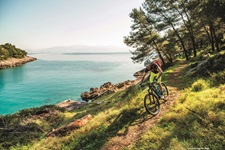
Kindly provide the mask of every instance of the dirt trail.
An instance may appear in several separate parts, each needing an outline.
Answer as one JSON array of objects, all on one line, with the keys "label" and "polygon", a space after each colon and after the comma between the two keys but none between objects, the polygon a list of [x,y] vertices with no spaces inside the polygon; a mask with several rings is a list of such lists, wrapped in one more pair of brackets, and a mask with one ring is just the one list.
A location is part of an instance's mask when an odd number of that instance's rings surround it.
[{"label": "dirt trail", "polygon": [[[139,123],[135,125],[129,126],[127,130],[127,133],[124,135],[117,136],[111,139],[102,147],[102,150],[117,150],[122,148],[126,148],[133,143],[134,143],[140,139],[141,135],[151,129],[168,110],[174,103],[177,98],[181,95],[181,91],[179,91],[177,87],[174,87],[168,86],[169,92],[169,98],[166,102],[161,104],[161,108],[159,114],[155,116],[148,115],[150,116],[143,118],[143,120],[139,121]],[[180,82],[179,76],[182,76],[181,72],[179,71],[185,67],[184,63],[181,63],[179,67],[175,69],[175,71],[166,78],[169,79],[174,79],[173,83],[176,85]]]}]

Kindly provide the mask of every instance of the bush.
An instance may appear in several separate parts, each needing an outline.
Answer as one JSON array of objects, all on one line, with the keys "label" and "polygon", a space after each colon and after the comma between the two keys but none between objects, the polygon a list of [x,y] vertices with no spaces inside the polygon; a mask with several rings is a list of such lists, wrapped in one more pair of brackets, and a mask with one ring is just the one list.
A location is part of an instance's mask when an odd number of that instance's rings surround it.
[{"label": "bush", "polygon": [[198,80],[192,84],[192,91],[196,92],[201,91],[207,88],[208,87],[208,83],[204,80],[202,79],[200,79]]},{"label": "bush", "polygon": [[216,74],[213,74],[211,80],[211,85],[213,86],[217,86],[221,84],[225,84],[225,71],[221,72],[220,72]]},{"label": "bush", "polygon": [[14,45],[7,43],[3,45],[0,45],[0,60],[4,60],[8,58],[13,58],[11,57],[16,58],[24,58],[27,54],[27,52],[18,48],[17,49]]}]

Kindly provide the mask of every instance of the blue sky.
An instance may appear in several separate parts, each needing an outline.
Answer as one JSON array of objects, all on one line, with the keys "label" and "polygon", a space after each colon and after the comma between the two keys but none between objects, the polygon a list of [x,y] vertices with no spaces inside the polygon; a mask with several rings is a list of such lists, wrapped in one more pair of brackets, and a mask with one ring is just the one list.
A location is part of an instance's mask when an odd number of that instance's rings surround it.
[{"label": "blue sky", "polygon": [[123,37],[128,35],[130,30],[131,21],[129,14],[133,8],[139,8],[144,0],[0,0],[0,44],[11,43],[22,49],[32,49],[30,50],[40,49],[57,46],[85,45],[92,46],[114,46],[127,47],[123,42]]}]

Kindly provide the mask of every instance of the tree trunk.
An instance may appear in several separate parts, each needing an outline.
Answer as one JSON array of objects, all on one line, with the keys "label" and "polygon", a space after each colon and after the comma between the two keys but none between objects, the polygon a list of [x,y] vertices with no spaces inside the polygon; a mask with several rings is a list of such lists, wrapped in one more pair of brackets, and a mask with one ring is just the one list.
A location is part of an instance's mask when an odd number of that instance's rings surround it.
[{"label": "tree trunk", "polygon": [[164,52],[164,54],[166,57],[168,61],[172,63],[173,61],[171,54],[169,53]]},{"label": "tree trunk", "polygon": [[201,37],[200,42],[200,48],[203,48],[203,39]]},{"label": "tree trunk", "polygon": [[214,44],[212,45],[212,39],[209,32],[204,24],[204,29],[207,35],[209,41],[212,46],[212,50],[213,52],[214,50]]},{"label": "tree trunk", "polygon": [[213,29],[211,24],[208,26],[210,27],[210,31],[211,43],[212,51],[215,51],[214,42],[213,33]]},{"label": "tree trunk", "polygon": [[155,46],[155,48],[159,56],[159,57],[163,64],[165,64],[164,58],[163,58],[161,53],[155,41],[153,41],[153,43]]},{"label": "tree trunk", "polygon": [[185,49],[185,45],[177,30],[175,29],[173,25],[172,26],[172,27],[176,34],[178,38],[180,43],[181,43],[183,50],[186,60],[190,60],[189,59],[186,48]]},{"label": "tree trunk", "polygon": [[215,29],[213,25],[213,23],[211,23],[213,36],[215,41],[216,48],[219,53],[220,50],[217,36],[216,35]]},{"label": "tree trunk", "polygon": [[190,18],[188,14],[185,10],[184,8],[183,11],[186,16],[188,23],[188,25],[186,22],[182,14],[181,12],[180,14],[180,11],[176,9],[182,18],[183,21],[185,26],[187,29],[189,33],[191,41],[192,41],[193,49],[194,53],[194,57],[198,56],[197,55],[196,48],[196,44],[194,35],[193,28]]},{"label": "tree trunk", "polygon": [[196,47],[195,37],[192,35],[190,35],[191,40],[192,42],[194,54],[194,58],[195,57],[197,56]]},{"label": "tree trunk", "polygon": [[157,52],[159,56],[159,57],[163,64],[165,64],[164,58],[162,56],[159,50]]}]

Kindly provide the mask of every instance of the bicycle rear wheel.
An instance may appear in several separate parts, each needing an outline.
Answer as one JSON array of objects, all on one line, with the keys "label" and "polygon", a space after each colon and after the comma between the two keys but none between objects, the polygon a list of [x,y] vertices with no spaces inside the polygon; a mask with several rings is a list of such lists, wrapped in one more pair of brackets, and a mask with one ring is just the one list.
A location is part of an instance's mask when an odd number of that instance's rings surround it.
[{"label": "bicycle rear wheel", "polygon": [[161,83],[162,87],[163,97],[164,95],[164,100],[168,100],[169,92],[167,86],[163,83]]},{"label": "bicycle rear wheel", "polygon": [[160,109],[160,105],[158,97],[154,94],[151,94],[149,93],[145,95],[144,101],[144,105],[146,109],[147,112],[153,115],[157,115],[158,114]]}]

